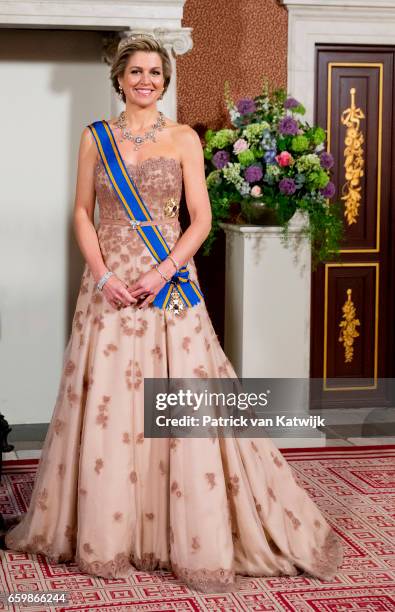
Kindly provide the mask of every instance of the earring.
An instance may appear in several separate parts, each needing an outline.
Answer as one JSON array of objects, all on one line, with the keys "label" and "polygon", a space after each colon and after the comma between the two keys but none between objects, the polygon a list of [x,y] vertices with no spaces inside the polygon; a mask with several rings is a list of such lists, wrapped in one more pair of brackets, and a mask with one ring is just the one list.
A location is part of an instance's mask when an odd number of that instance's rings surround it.
[{"label": "earring", "polygon": [[119,85],[119,90],[118,94],[120,99],[122,100],[123,98],[123,89],[121,85]]}]

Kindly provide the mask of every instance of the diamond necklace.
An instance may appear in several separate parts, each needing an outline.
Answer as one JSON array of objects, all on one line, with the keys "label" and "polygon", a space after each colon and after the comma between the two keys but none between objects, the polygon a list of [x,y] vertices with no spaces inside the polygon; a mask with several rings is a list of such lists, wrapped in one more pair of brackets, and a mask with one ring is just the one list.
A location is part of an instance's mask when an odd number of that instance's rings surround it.
[{"label": "diamond necklace", "polygon": [[159,110],[159,116],[157,120],[146,133],[142,136],[134,136],[131,132],[127,127],[127,123],[126,112],[122,111],[119,116],[115,124],[115,125],[121,129],[122,135],[124,138],[134,143],[134,150],[137,151],[146,141],[151,140],[154,142],[157,142],[155,136],[157,131],[161,131],[166,125],[165,119],[163,113]]}]

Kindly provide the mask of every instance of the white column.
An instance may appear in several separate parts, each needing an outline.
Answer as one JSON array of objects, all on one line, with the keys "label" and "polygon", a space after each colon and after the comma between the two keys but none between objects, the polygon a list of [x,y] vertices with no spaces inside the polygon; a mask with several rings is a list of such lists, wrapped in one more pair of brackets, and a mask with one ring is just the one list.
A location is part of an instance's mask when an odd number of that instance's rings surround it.
[{"label": "white column", "polygon": [[160,39],[169,53],[172,64],[172,77],[167,91],[163,99],[158,105],[161,111],[173,120],[177,122],[177,82],[176,59],[177,55],[183,55],[192,49],[193,45],[191,34],[192,28],[185,28],[174,30],[157,29],[153,32],[156,37]]},{"label": "white column", "polygon": [[226,234],[225,351],[239,376],[257,378],[305,378],[309,377],[311,250],[309,241],[301,236],[302,217],[295,215],[289,230],[289,247],[284,246],[282,238],[282,228],[246,225],[220,224]]}]

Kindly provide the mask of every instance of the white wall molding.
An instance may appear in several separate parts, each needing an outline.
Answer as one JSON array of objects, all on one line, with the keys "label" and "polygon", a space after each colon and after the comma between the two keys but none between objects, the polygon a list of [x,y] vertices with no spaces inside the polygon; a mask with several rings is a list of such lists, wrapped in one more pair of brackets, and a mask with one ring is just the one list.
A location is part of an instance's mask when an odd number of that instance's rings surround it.
[{"label": "white wall molding", "polygon": [[[177,103],[176,56],[188,52],[192,47],[191,28],[181,26],[185,0],[70,0],[66,2],[58,0],[0,0],[0,28],[79,29],[101,31],[108,31],[120,37],[128,36],[134,33],[148,32],[155,35],[164,45],[170,54],[173,72],[171,81],[165,96],[157,106],[173,120],[177,120]],[[111,107],[112,115],[118,115],[123,105],[112,90]],[[109,62],[108,44],[109,35],[103,34],[103,60]]]},{"label": "white wall molding", "polygon": [[353,9],[358,8],[369,8],[376,11],[383,8],[395,8],[395,0],[278,0],[279,4],[289,7],[306,7],[329,8],[334,8],[339,7],[343,9],[351,8]]},{"label": "white wall molding", "polygon": [[363,44],[370,45],[395,44],[395,0],[277,0],[288,9],[288,81],[287,85],[289,93],[301,100],[306,107],[306,120],[311,122],[313,118],[315,82],[314,66],[315,58],[315,47],[317,43]]},{"label": "white wall molding", "polygon": [[68,0],[64,1],[56,0],[0,0],[0,25],[11,27],[32,27],[36,26],[65,27],[99,29],[123,29],[136,27],[158,27],[177,28],[181,26],[181,22],[185,0]]}]

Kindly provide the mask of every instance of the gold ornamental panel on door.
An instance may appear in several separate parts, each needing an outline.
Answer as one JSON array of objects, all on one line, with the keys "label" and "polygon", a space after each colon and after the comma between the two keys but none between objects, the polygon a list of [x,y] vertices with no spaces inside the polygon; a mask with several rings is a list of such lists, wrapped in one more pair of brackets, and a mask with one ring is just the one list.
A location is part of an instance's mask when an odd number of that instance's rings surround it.
[{"label": "gold ornamental panel on door", "polygon": [[[379,304],[379,263],[353,263],[345,264],[327,263],[325,267],[324,313],[323,380],[324,391],[375,389],[377,385]],[[359,380],[358,386],[350,386],[346,380]]]},{"label": "gold ornamental panel on door", "polygon": [[383,102],[383,62],[328,62],[327,121],[327,149],[335,158],[334,180],[338,187],[338,198],[343,204],[343,216],[346,240],[341,250],[345,253],[377,253],[380,249],[381,178],[382,168]]}]

